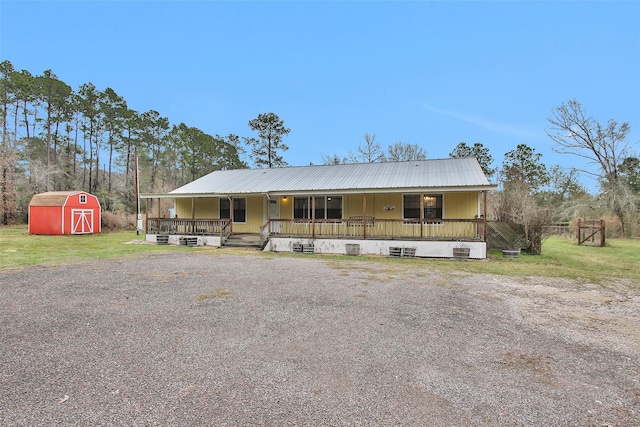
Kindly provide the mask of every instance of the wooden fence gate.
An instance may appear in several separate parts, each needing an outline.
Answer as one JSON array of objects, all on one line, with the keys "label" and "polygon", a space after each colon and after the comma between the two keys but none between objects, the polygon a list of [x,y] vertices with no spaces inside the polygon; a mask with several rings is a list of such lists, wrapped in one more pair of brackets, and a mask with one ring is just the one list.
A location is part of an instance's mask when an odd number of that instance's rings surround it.
[{"label": "wooden fence gate", "polygon": [[605,246],[605,220],[584,221],[578,218],[578,244],[580,245],[586,243],[593,245]]}]

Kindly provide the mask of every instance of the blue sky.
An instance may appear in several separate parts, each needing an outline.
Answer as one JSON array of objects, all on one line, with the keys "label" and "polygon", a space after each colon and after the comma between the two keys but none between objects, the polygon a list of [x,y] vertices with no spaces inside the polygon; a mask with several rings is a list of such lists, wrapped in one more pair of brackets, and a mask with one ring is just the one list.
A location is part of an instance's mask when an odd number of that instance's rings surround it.
[{"label": "blue sky", "polygon": [[640,133],[640,2],[552,1],[523,2],[339,1],[226,2],[216,1],[125,1],[1,1],[0,6],[0,58],[38,75],[49,68],[73,88],[90,81],[102,90],[109,86],[126,99],[130,107],[141,112],[154,109],[175,124],[182,122],[211,134],[254,136],[246,123],[260,113],[275,112],[292,131],[283,141],[291,147],[283,156],[290,165],[321,164],[323,155],[346,155],[364,142],[364,133],[374,134],[383,147],[400,141],[423,146],[429,158],[445,158],[460,141],[484,143],[499,165],[505,153],[524,142],[543,154],[543,162],[549,165],[584,166],[578,157],[554,154],[545,130],[552,109],[571,99],[578,99],[589,114],[602,123],[611,118],[631,123],[630,140],[637,150]]}]

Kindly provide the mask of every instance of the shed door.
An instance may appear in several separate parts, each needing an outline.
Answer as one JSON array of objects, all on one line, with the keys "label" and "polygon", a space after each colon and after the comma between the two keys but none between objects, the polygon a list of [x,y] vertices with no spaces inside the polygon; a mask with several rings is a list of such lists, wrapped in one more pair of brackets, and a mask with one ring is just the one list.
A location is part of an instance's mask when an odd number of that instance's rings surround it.
[{"label": "shed door", "polygon": [[93,233],[93,216],[94,212],[90,209],[82,210],[84,209],[72,209],[71,213],[72,221],[72,234],[86,234]]}]

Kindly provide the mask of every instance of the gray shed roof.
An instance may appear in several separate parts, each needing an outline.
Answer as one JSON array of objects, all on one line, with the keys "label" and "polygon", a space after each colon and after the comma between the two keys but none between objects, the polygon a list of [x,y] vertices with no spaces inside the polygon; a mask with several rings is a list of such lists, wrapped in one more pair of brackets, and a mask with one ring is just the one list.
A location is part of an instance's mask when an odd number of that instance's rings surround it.
[{"label": "gray shed roof", "polygon": [[69,196],[77,194],[82,193],[81,191],[51,191],[37,194],[33,196],[28,206],[63,206],[67,200]]},{"label": "gray shed roof", "polygon": [[[486,190],[496,188],[486,178],[476,158],[450,158],[418,161],[328,165],[290,167],[265,169],[243,169],[212,172],[163,196],[168,197],[186,197],[208,195],[226,195],[265,194],[281,195],[310,193],[319,194],[423,191],[453,191]],[[147,198],[160,195],[142,195]]]}]

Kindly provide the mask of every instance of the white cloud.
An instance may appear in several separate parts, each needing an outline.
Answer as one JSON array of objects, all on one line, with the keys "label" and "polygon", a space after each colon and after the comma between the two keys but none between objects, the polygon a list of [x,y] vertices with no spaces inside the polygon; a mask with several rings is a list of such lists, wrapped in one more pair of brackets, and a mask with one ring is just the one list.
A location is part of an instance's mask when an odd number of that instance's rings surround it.
[{"label": "white cloud", "polygon": [[522,126],[499,122],[482,116],[471,114],[454,112],[437,108],[427,105],[423,105],[427,110],[440,115],[446,116],[469,123],[489,131],[512,137],[532,139],[539,139],[542,131],[537,131],[533,129]]}]

